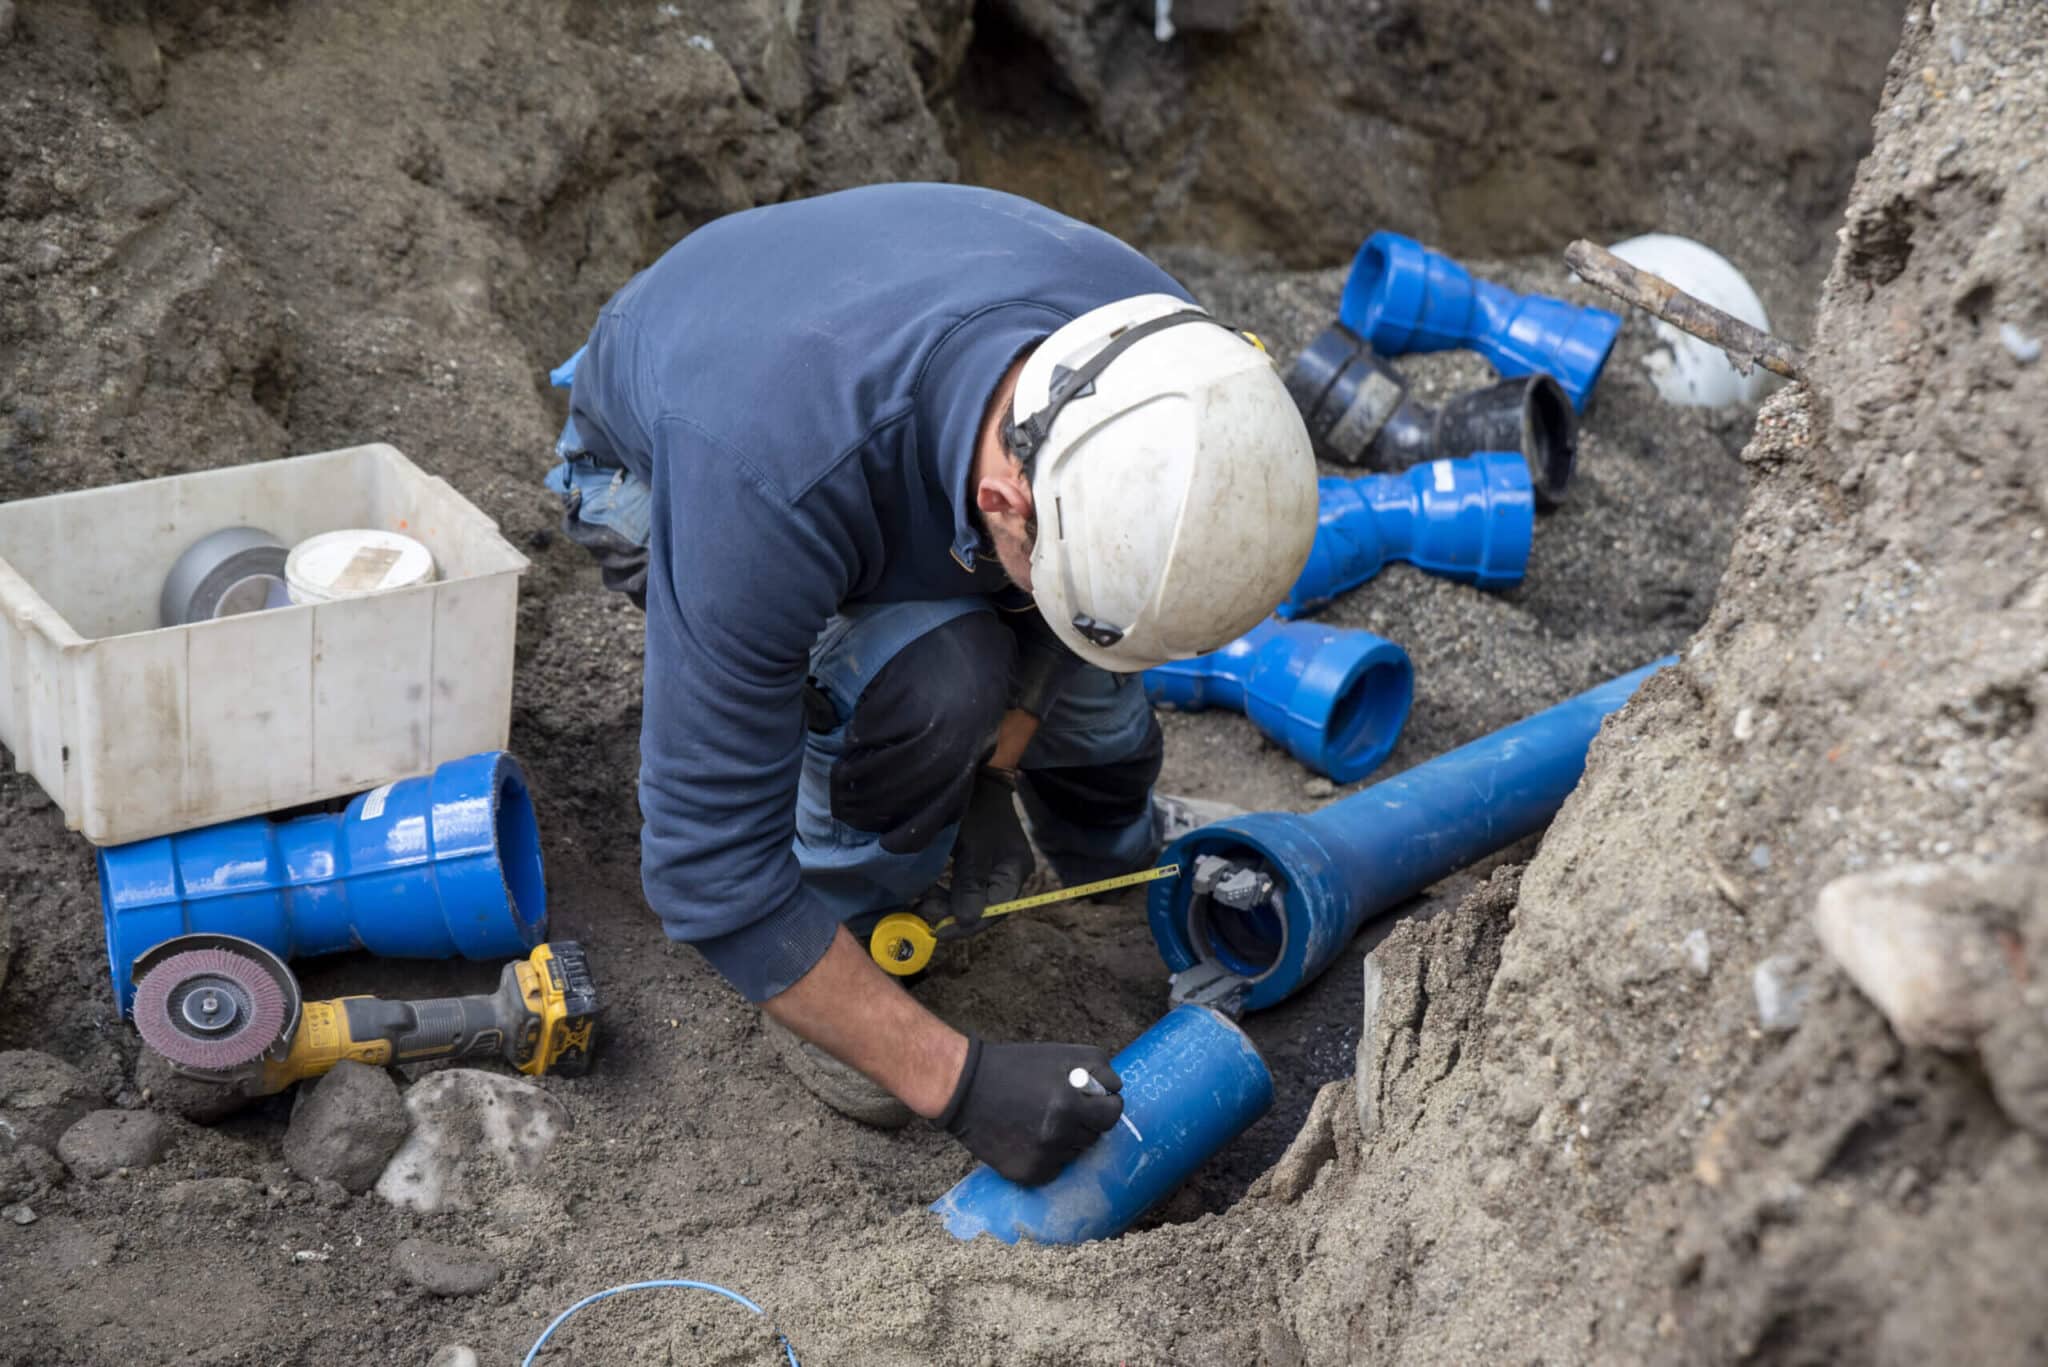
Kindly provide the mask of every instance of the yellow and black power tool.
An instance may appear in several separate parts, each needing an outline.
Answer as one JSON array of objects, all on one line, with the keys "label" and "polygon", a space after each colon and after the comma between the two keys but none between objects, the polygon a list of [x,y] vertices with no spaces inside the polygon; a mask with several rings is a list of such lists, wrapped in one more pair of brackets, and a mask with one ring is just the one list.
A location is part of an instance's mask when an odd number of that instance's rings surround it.
[{"label": "yellow and black power tool", "polygon": [[381,1066],[431,1059],[498,1057],[526,1074],[581,1074],[588,1070],[600,1003],[584,952],[574,941],[541,944],[527,958],[506,965],[496,993],[401,1002],[361,995],[304,1003],[295,977],[280,957],[253,941],[217,934],[192,934],[165,941],[136,960],[133,1018],[144,1043],[186,1076],[228,1085],[250,1097],[276,1093],[295,1082],[323,1074],[345,1059]]}]

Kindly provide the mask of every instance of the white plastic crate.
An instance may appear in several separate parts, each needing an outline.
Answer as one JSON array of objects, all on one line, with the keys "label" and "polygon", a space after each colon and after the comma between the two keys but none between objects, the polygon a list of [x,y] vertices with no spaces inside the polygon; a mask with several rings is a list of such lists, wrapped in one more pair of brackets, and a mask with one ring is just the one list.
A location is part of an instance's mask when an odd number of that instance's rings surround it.
[{"label": "white plastic crate", "polygon": [[[357,792],[505,743],[509,727],[518,577],[529,565],[487,515],[390,446],[381,444],[0,504],[0,740],[63,810],[68,825],[96,844],[115,844]],[[356,599],[279,609],[180,627],[158,628],[159,590],[176,557],[201,535],[227,525],[259,526],[289,545],[318,532],[347,527],[390,528],[416,538],[432,551],[440,573],[434,583]]]}]

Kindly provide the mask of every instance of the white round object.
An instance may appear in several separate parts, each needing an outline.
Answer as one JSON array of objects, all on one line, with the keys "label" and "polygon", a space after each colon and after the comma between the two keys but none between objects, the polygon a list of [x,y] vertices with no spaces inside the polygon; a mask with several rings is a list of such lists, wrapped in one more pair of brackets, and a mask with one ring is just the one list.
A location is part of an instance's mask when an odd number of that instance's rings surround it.
[{"label": "white round object", "polygon": [[415,586],[435,580],[436,570],[431,553],[418,541],[397,533],[373,529],[348,529],[319,534],[296,545],[287,558],[284,570],[291,600],[295,604],[322,603]]},{"label": "white round object", "polygon": [[[1690,295],[1766,332],[1770,325],[1763,304],[1742,273],[1724,257],[1699,242],[1671,234],[1652,233],[1615,244],[1610,250],[1629,264],[1659,276]],[[1660,320],[1654,324],[1661,345],[1643,360],[1660,396],[1673,405],[1715,407],[1738,403],[1754,408],[1767,392],[1770,376],[1759,366],[1743,377],[1723,351]]]},{"label": "white round object", "polygon": [[[1111,671],[1132,672],[1220,648],[1269,616],[1306,564],[1318,520],[1317,470],[1306,426],[1269,356],[1245,336],[1205,318],[1170,324],[1127,344],[1086,387],[1057,410],[1033,459],[1033,495],[1039,530],[1031,561],[1033,595],[1046,622],[1081,658]],[[1019,375],[1011,416],[1019,429],[1050,405],[1054,383],[1081,369],[1128,330],[1174,313],[1201,312],[1183,299],[1155,293],[1097,308],[1064,325],[1032,352]]]}]

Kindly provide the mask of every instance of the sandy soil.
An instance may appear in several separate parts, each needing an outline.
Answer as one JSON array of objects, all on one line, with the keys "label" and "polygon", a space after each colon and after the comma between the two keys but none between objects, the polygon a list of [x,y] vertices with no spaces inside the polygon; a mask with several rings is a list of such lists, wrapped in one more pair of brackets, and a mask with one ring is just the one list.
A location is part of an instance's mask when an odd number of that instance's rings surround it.
[{"label": "sandy soil", "polygon": [[[1158,53],[1124,6],[979,5],[874,3],[782,5],[292,10],[250,5],[0,11],[0,311],[0,497],[389,438],[461,489],[528,549],[512,744],[536,778],[557,934],[585,942],[609,1001],[601,1065],[589,1079],[549,1081],[577,1122],[536,1182],[477,1212],[413,1217],[366,1196],[330,1208],[281,1161],[289,1097],[206,1128],[176,1117],[163,1163],[90,1181],[0,1154],[0,1193],[37,1217],[0,1226],[0,1363],[314,1363],[367,1354],[419,1364],[448,1342],[514,1362],[551,1314],[591,1289],[640,1277],[700,1276],[760,1299],[811,1362],[1336,1362],[1362,1360],[1794,1359],[1901,1352],[1992,1295],[1971,1347],[2025,1354],[2022,1310],[1988,1291],[2000,1250],[1968,1215],[2017,1193],[2040,1161],[1956,1064],[1901,1049],[1798,934],[1805,899],[1849,854],[1960,840],[1906,794],[1947,752],[1827,759],[1843,708],[1870,713],[1872,735],[1925,723],[1870,656],[1802,635],[1845,619],[1827,580],[1893,552],[1963,580],[2032,495],[2016,420],[2042,372],[1997,370],[1996,320],[2042,331],[2038,210],[2041,168],[2015,170],[2040,22],[2007,4],[1955,23],[1916,18],[1823,311],[1815,305],[1898,15],[1890,6],[1691,6],[1367,7],[1371,20],[1276,4],[1249,30]],[[750,1010],[645,912],[637,882],[638,613],[600,589],[535,485],[560,408],[541,381],[609,290],[676,235],[725,210],[861,180],[961,174],[1039,193],[1132,233],[1211,303],[1290,353],[1332,314],[1346,249],[1378,222],[1440,234],[1505,282],[1589,300],[1541,245],[1656,226],[1707,237],[1749,271],[1784,332],[1822,340],[1832,386],[1773,407],[1770,427],[1662,407],[1639,369],[1650,331],[1631,321],[1589,414],[1572,499],[1541,524],[1527,584],[1488,596],[1396,567],[1327,614],[1402,642],[1417,661],[1418,699],[1391,773],[1692,639],[1729,660],[1660,684],[1526,872],[1470,870],[1421,899],[1377,959],[1396,988],[1426,987],[1427,1011],[1361,1021],[1360,964],[1380,926],[1299,999],[1248,1021],[1279,1082],[1276,1109],[1134,1235],[1081,1250],[955,1246],[922,1210],[969,1166],[943,1134],[869,1132],[824,1110],[783,1072]],[[0,1043],[65,1059],[109,1105],[143,1108],[135,1042],[110,1003],[89,854],[26,778],[0,775],[0,890],[14,921]],[[944,957],[919,993],[947,1017],[994,1034],[1127,1041],[1163,1009],[1166,983],[1135,899],[1024,918]],[[769,1362],[773,1345],[741,1311],[681,1292],[606,1303],[558,1340],[560,1362]],[[1167,715],[1167,788],[1257,807],[1307,809],[1330,796],[1239,717]],[[2038,731],[1940,738],[1983,760],[1940,819],[2012,848],[2043,809],[2004,788]],[[492,984],[496,966],[340,960],[302,965],[308,992],[438,995]],[[393,1248],[412,1236],[478,1249],[506,1269],[482,1296],[441,1300],[393,1276]],[[1749,969],[1787,951],[1823,986],[1789,1042],[1754,1030]],[[1967,450],[1977,469],[1933,531],[1893,481],[1906,451]],[[1846,1177],[1781,1163],[1832,1107],[1864,1134]],[[1292,125],[1303,145],[1259,164],[1262,217],[1218,163]],[[1862,1284],[1921,1283],[1919,1318],[1879,1337]],[[2020,558],[1979,629],[2042,623]],[[1992,225],[2016,216],[2009,247],[1983,256],[1984,299],[1943,275]],[[1657,963],[1698,922],[1722,965],[1704,986]],[[1486,378],[1471,358],[1428,357],[1409,370],[1431,399]],[[2018,654],[1952,666],[2042,704]],[[1731,908],[1677,851],[1703,847],[1748,901]],[[254,1190],[195,1204],[190,1180],[248,1176]],[[1371,72],[1331,106],[1326,88],[1342,63]],[[1760,720],[1746,749],[1726,739],[1739,705]],[[1795,654],[1764,669],[1759,623]],[[1355,1059],[1380,1119],[1360,1129]]]}]

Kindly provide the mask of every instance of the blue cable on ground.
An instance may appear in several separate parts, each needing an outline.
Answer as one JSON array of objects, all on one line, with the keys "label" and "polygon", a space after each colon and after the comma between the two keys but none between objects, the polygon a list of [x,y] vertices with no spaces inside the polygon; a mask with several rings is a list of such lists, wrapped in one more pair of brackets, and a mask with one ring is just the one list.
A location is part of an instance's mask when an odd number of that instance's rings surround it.
[{"label": "blue cable on ground", "polygon": [[[522,1367],[531,1367],[553,1334],[578,1311],[600,1301],[624,1292],[648,1289],[681,1288],[711,1292],[738,1304],[764,1318],[767,1314],[760,1306],[743,1295],[720,1286],[700,1281],[676,1279],[643,1281],[619,1285],[584,1297],[565,1310],[545,1329],[524,1358]],[[787,1336],[776,1327],[777,1337],[787,1356],[789,1367],[802,1367]]]}]

